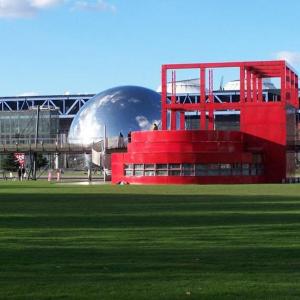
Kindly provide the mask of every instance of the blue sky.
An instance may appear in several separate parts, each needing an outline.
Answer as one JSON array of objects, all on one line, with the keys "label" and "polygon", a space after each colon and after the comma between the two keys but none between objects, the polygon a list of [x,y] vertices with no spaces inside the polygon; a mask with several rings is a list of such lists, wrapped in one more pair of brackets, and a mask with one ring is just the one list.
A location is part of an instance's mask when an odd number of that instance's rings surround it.
[{"label": "blue sky", "polygon": [[[117,85],[139,85],[155,89],[160,84],[160,65],[166,63],[256,60],[266,60],[286,57],[296,69],[300,70],[300,44],[299,31],[300,1],[294,0],[278,1],[257,0],[247,1],[229,0],[225,1],[179,0],[104,0],[100,1],[54,0],[1,0],[0,5],[0,95],[4,96],[28,93],[46,94],[77,93],[95,93]],[[235,75],[229,74],[227,79],[235,79],[229,77]]]}]

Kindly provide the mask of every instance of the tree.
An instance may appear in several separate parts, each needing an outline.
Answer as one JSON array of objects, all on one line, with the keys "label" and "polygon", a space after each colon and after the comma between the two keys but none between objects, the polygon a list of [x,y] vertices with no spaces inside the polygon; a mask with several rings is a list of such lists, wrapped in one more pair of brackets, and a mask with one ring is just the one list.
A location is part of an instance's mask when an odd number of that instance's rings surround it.
[{"label": "tree", "polygon": [[12,154],[8,154],[3,160],[2,165],[2,169],[7,171],[11,171],[13,172],[17,171],[19,167],[19,163],[18,162],[14,156],[14,154],[10,153]]},{"label": "tree", "polygon": [[37,155],[37,168],[39,169],[44,167],[48,165],[48,161],[46,157],[45,157],[40,153],[38,154]]}]

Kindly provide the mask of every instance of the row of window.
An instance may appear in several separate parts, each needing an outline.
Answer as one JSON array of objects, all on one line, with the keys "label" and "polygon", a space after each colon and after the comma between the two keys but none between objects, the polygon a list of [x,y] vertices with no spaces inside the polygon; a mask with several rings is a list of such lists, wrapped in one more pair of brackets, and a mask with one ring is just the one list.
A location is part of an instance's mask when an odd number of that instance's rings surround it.
[{"label": "row of window", "polygon": [[242,164],[238,163],[232,164],[192,164],[185,163],[181,164],[128,164],[124,165],[124,175],[127,176],[254,176],[263,174],[263,165],[255,163],[256,164]]}]

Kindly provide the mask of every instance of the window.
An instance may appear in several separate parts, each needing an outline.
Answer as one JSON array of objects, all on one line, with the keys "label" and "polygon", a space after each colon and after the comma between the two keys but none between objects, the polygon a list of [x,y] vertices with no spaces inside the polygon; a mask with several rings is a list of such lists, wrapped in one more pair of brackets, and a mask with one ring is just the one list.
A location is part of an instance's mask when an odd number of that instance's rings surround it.
[{"label": "window", "polygon": [[195,166],[194,164],[182,164],[182,175],[185,176],[194,176],[195,172],[194,170]]},{"label": "window", "polygon": [[144,169],[145,167],[144,176],[155,176],[155,164],[145,164]]},{"label": "window", "polygon": [[253,176],[257,175],[257,169],[255,164],[251,164],[250,173],[251,176]]},{"label": "window", "polygon": [[241,169],[241,164],[237,163],[236,163],[232,165],[232,175],[235,176],[240,176],[242,174]]},{"label": "window", "polygon": [[242,175],[245,176],[249,175],[249,164],[242,164]]},{"label": "window", "polygon": [[144,165],[142,164],[135,164],[134,167],[135,170],[143,170],[144,169]]},{"label": "window", "polygon": [[133,164],[125,164],[125,167],[124,165],[125,170],[129,169],[133,169]]},{"label": "window", "polygon": [[206,176],[207,174],[207,165],[203,164],[196,164],[195,167],[195,176]]},{"label": "window", "polygon": [[144,172],[143,170],[135,170],[134,173],[134,175],[138,177],[143,176]]},{"label": "window", "polygon": [[208,171],[207,175],[210,176],[218,176],[220,172],[219,173],[219,168],[220,168],[219,164],[209,164],[208,167]]},{"label": "window", "polygon": [[145,164],[145,170],[154,170],[155,168],[155,164]]},{"label": "window", "polygon": [[125,176],[133,176],[133,170],[125,170]]},{"label": "window", "polygon": [[180,169],[181,167],[181,165],[179,164],[169,164],[169,169],[171,170],[176,169]]},{"label": "window", "polygon": [[145,170],[144,174],[146,175],[144,176],[155,176],[155,171],[153,170]]},{"label": "window", "polygon": [[231,164],[220,164],[220,175],[223,176],[229,176],[231,175],[231,171],[232,167]]},{"label": "window", "polygon": [[166,164],[157,164],[156,167],[157,170],[166,169],[168,169],[168,165]]},{"label": "window", "polygon": [[172,176],[180,176],[181,175],[181,171],[179,170],[169,170],[169,175]]},{"label": "window", "polygon": [[167,176],[168,175],[168,171],[166,170],[157,170],[156,173],[157,176]]},{"label": "window", "polygon": [[124,164],[124,176],[138,176],[136,177],[144,176],[255,176],[263,174],[263,165],[259,163],[252,164],[244,163],[243,164],[239,163],[229,164],[225,163],[215,164],[191,164],[193,163],[173,164]]}]

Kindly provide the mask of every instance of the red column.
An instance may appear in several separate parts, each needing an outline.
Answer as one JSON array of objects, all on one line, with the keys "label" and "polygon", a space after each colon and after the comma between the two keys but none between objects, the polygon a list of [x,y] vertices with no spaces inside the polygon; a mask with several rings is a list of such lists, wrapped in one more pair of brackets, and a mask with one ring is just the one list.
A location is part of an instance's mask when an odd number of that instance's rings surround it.
[{"label": "red column", "polygon": [[246,71],[247,88],[247,102],[251,102],[251,72],[248,68]]},{"label": "red column", "polygon": [[257,102],[257,76],[254,72],[252,75],[252,81],[253,97],[253,102]]},{"label": "red column", "polygon": [[243,103],[245,102],[245,68],[246,67],[242,66],[240,68],[240,102]]},{"label": "red column", "polygon": [[292,91],[291,80],[291,70],[288,68],[286,68],[286,83],[287,93],[286,98],[288,99],[286,99],[288,103],[291,103],[292,97],[291,99],[292,94],[291,96]]},{"label": "red column", "polygon": [[206,113],[205,109],[206,95],[205,76],[205,70],[203,67],[200,72],[200,107],[203,107],[201,108],[200,123],[200,129],[205,130],[206,128]]},{"label": "red column", "polygon": [[286,102],[286,67],[285,64],[281,71],[281,102],[285,104]]},{"label": "red column", "polygon": [[295,91],[295,74],[291,69],[290,74],[290,80],[291,96],[291,102],[294,104],[292,105],[296,105],[295,96],[296,96]]},{"label": "red column", "polygon": [[162,67],[162,84],[161,103],[162,110],[161,111],[161,120],[162,126],[161,124],[162,130],[167,130],[167,112],[166,107],[167,89],[167,70],[163,65]]},{"label": "red column", "polygon": [[263,101],[263,97],[262,90],[263,89],[262,86],[262,81],[263,83],[262,78],[263,77],[258,77],[258,102],[262,102]]},{"label": "red column", "polygon": [[[174,104],[176,103],[176,74],[174,70],[172,72],[172,88],[171,103]],[[177,128],[177,112],[175,110],[171,110],[171,130],[176,130]]]}]

